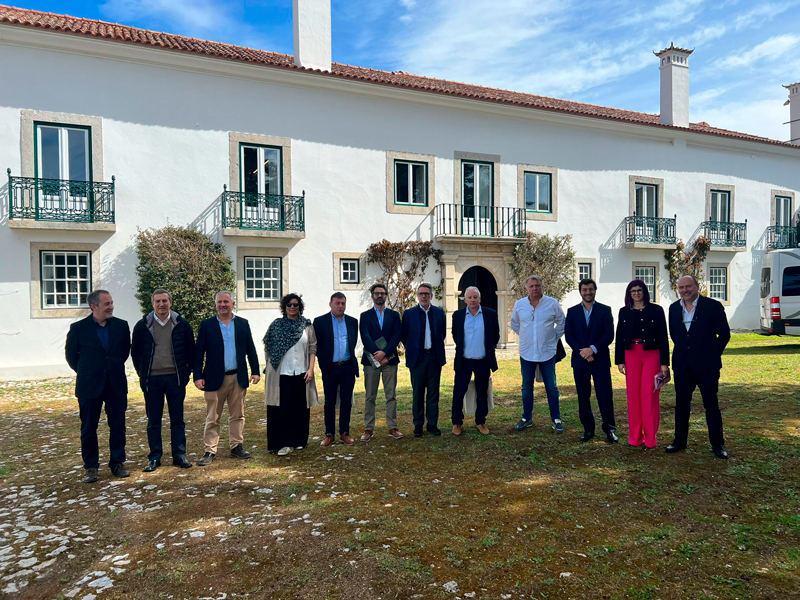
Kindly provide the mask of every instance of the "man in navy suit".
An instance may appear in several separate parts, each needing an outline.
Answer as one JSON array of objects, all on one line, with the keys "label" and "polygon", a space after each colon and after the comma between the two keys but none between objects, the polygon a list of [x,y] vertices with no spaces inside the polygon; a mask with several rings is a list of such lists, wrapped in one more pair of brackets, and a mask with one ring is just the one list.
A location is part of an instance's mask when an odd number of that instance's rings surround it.
[{"label": "man in navy suit", "polygon": [[687,445],[692,394],[699,387],[704,405],[709,437],[713,452],[718,458],[727,459],[728,453],[724,446],[723,423],[718,401],[719,378],[722,366],[721,357],[731,336],[724,308],[719,301],[700,295],[696,279],[689,274],[678,280],[678,293],[681,298],[669,307],[669,323],[670,335],[674,344],[673,357],[673,368],[676,398],[674,440],[666,449],[667,454],[684,450]]},{"label": "man in navy suit", "polygon": [[[203,321],[199,327],[193,369],[195,386],[203,391],[207,406],[207,413],[204,432],[204,456],[197,462],[198,466],[208,466],[215,460],[219,441],[220,423],[224,406],[228,402],[230,454],[233,458],[247,459],[252,455],[243,448],[243,430],[245,422],[244,412],[246,391],[250,383],[257,384],[260,380],[258,358],[248,321],[232,313],[236,303],[231,292],[225,290],[217,293],[215,299],[217,315]],[[251,374],[248,379],[247,361],[250,366]]]},{"label": "man in navy suit", "polygon": [[370,289],[374,307],[361,314],[359,322],[360,334],[364,348],[362,362],[364,367],[365,401],[364,415],[365,429],[360,441],[368,442],[374,434],[376,410],[376,400],[379,383],[383,380],[384,393],[386,401],[386,423],[389,430],[389,435],[395,439],[400,439],[404,436],[397,427],[396,394],[397,375],[399,360],[397,348],[401,338],[401,321],[399,313],[386,307],[387,289],[382,283],[375,283]]},{"label": "man in navy suit", "polygon": [[465,290],[465,298],[466,307],[458,310],[452,316],[452,333],[456,348],[454,365],[455,373],[452,409],[453,435],[461,435],[464,417],[463,402],[472,376],[475,380],[476,404],[475,422],[480,434],[487,435],[489,430],[485,423],[488,412],[488,388],[490,373],[498,369],[495,350],[500,336],[499,323],[496,311],[481,305],[481,295],[477,287],[471,286]]},{"label": "man in navy suit", "polygon": [[432,296],[432,285],[422,282],[417,291],[419,305],[408,310],[403,315],[401,339],[405,347],[406,357],[406,364],[410,371],[413,394],[413,407],[414,437],[423,436],[423,425],[427,417],[427,430],[435,436],[442,435],[438,427],[439,405],[439,387],[442,366],[446,363],[444,344],[446,325],[445,315],[442,309],[431,304]]},{"label": "man in navy suit", "polygon": [[67,363],[77,374],[75,394],[78,399],[81,424],[81,452],[85,470],[84,483],[92,483],[97,481],[99,465],[99,452],[97,431],[100,415],[104,405],[110,432],[109,441],[110,457],[108,466],[116,477],[129,477],[129,472],[124,468],[126,439],[125,413],[127,408],[127,379],[125,371],[125,363],[130,353],[130,330],[127,322],[113,316],[114,303],[110,293],[105,290],[95,290],[86,297],[92,314],[71,325],[66,339],[65,352]]},{"label": "man in navy suit", "polygon": [[325,448],[334,443],[336,426],[336,409],[337,391],[340,399],[339,433],[341,441],[347,445],[352,445],[356,442],[349,434],[351,412],[355,379],[360,374],[355,349],[358,338],[358,323],[356,319],[345,314],[346,306],[346,296],[340,292],[335,292],[331,297],[329,305],[332,311],[314,319],[313,325],[317,339],[317,359],[322,373],[323,387],[325,399],[324,412],[326,435],[321,444]]},{"label": "man in navy suit", "polygon": [[611,366],[609,347],[614,338],[613,316],[610,307],[595,301],[597,286],[593,279],[584,279],[579,282],[579,291],[583,301],[568,310],[565,323],[565,336],[567,343],[572,349],[572,365],[579,405],[579,417],[585,431],[580,441],[589,442],[595,435],[595,420],[591,407],[591,380],[594,380],[595,392],[602,419],[602,427],[609,443],[618,443],[614,413],[612,383],[610,370]]}]

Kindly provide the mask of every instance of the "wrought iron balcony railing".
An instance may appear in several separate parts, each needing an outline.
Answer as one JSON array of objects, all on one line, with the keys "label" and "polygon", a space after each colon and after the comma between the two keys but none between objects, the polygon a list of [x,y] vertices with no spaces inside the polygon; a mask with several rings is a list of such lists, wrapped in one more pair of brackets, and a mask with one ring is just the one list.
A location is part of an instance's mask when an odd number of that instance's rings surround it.
[{"label": "wrought iron balcony railing", "polygon": [[30,219],[41,221],[84,223],[115,223],[115,178],[110,182],[99,182],[19,177],[12,177],[8,168],[9,219]]},{"label": "wrought iron balcony railing", "polygon": [[800,245],[800,226],[770,226],[767,230],[767,247],[770,249],[780,249],[795,248]]},{"label": "wrought iron balcony railing", "polygon": [[703,231],[703,236],[707,238],[711,243],[712,247],[746,247],[746,222],[742,223],[710,221],[706,221],[700,224]]},{"label": "wrought iron balcony railing", "polygon": [[435,231],[437,236],[459,236],[496,238],[501,237],[524,237],[526,233],[526,218],[524,210],[514,207],[496,207],[449,204],[436,204],[435,209]]},{"label": "wrought iron balcony railing", "polygon": [[229,191],[226,186],[222,198],[222,224],[224,228],[247,229],[265,231],[304,231],[304,212],[305,192],[300,196],[271,195],[245,192]]},{"label": "wrought iron balcony railing", "polygon": [[660,244],[672,245],[676,243],[675,226],[676,228],[676,218],[633,216],[625,217],[625,243]]}]

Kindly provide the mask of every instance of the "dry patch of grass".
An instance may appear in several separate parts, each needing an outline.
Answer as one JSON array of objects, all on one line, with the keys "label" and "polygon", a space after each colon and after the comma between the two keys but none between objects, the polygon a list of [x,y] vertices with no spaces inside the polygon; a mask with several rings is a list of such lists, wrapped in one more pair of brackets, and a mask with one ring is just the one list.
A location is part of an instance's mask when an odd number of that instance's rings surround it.
[{"label": "dry patch of grass", "polygon": [[[721,462],[710,453],[699,395],[693,412],[688,452],[667,456],[662,449],[671,441],[674,394],[670,386],[662,399],[662,427],[657,451],[646,451],[597,441],[583,445],[569,361],[560,362],[558,375],[567,434],[558,436],[551,432],[543,390],[537,385],[533,429],[519,434],[512,429],[520,414],[518,361],[505,360],[495,377],[496,409],[489,417],[490,436],[480,436],[469,420],[460,439],[448,434],[453,367],[446,366],[440,406],[444,436],[411,437],[411,388],[404,368],[399,383],[400,426],[408,436],[399,442],[389,438],[381,421],[371,443],[321,449],[313,439],[309,448],[282,459],[266,452],[263,386],[250,390],[247,402],[246,446],[253,450],[253,460],[241,461],[222,455],[210,467],[182,470],[166,465],[152,474],[141,473],[148,454],[143,401],[133,379],[128,414],[128,480],[114,480],[105,469],[96,485],[81,484],[78,405],[71,395],[72,380],[0,384],[0,498],[0,590],[26,598],[83,597],[93,592],[103,598],[450,598],[790,598],[800,589],[800,388],[798,380],[800,346],[788,340],[736,334],[726,356],[720,394],[730,459]],[[187,436],[193,461],[201,454],[205,401],[192,387],[186,405]],[[628,436],[623,379],[614,371],[617,421],[623,443]],[[312,437],[323,434],[322,408],[312,411]],[[352,429],[359,432],[364,391],[358,394]],[[101,456],[107,456],[107,427],[100,423]]]}]

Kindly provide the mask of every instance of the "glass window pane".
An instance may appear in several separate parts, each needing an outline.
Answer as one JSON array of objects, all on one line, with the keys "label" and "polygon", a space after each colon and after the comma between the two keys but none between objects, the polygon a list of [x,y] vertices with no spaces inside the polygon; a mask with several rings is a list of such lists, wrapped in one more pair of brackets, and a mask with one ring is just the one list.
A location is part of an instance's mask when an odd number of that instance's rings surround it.
[{"label": "glass window pane", "polygon": [[462,203],[466,206],[475,206],[475,165],[470,163],[463,163],[463,184]]},{"label": "glass window pane", "polygon": [[59,129],[54,127],[49,127],[39,126],[39,133],[40,153],[41,163],[39,166],[39,177],[50,179],[61,179],[60,162]]},{"label": "glass window pane", "polygon": [[88,131],[84,130],[71,129],[67,129],[69,153],[69,179],[75,181],[88,181]]},{"label": "glass window pane", "polygon": [[413,192],[412,203],[420,205],[427,205],[426,194],[426,180],[425,173],[426,165],[420,164],[415,164],[412,166],[413,174]]},{"label": "glass window pane", "polygon": [[395,167],[396,202],[401,203],[409,203],[409,165],[406,163],[396,162]]},{"label": "glass window pane", "polygon": [[800,267],[792,266],[784,269],[782,279],[782,296],[800,296]]},{"label": "glass window pane", "polygon": [[524,185],[525,205],[526,210],[534,211],[538,210],[537,189],[537,176],[533,173],[525,173]]},{"label": "glass window pane", "polygon": [[479,165],[479,202],[480,206],[488,207],[492,205],[491,198],[491,165]]},{"label": "glass window pane", "polygon": [[47,265],[51,265],[54,264],[54,257],[52,253],[42,253],[42,256],[43,264]]},{"label": "glass window pane", "polygon": [[281,195],[281,189],[280,150],[272,148],[262,148],[264,179],[264,193],[270,195]]},{"label": "glass window pane", "polygon": [[242,183],[243,191],[247,193],[259,193],[259,188],[258,179],[259,175],[258,154],[257,148],[246,146],[242,148]]},{"label": "glass window pane", "polygon": [[537,177],[539,185],[538,186],[539,211],[546,212],[551,212],[550,202],[551,196],[550,185],[551,183],[549,175],[543,174],[539,174]]}]

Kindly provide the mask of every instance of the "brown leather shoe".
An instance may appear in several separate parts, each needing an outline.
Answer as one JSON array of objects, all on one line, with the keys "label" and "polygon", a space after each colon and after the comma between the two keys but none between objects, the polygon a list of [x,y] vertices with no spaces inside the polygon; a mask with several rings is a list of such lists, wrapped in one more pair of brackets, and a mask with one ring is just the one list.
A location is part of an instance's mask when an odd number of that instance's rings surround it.
[{"label": "brown leather shoe", "polygon": [[349,432],[344,432],[346,433],[340,434],[340,440],[346,445],[350,446],[354,444],[355,444],[355,440],[349,434]]},{"label": "brown leather shoe", "polygon": [[488,427],[484,424],[478,424],[477,427],[480,433],[484,435],[488,435],[489,431]]},{"label": "brown leather shoe", "polygon": [[320,444],[323,447],[328,447],[334,443],[335,439],[334,435],[332,434],[327,434]]},{"label": "brown leather shoe", "polygon": [[395,439],[401,439],[405,436],[397,428],[393,428],[389,430],[389,436],[393,437]]},{"label": "brown leather shoe", "polygon": [[365,430],[363,434],[360,439],[362,442],[366,442],[370,441],[373,436],[373,431],[371,430]]},{"label": "brown leather shoe", "polygon": [[462,432],[462,426],[460,425],[453,425],[452,431],[453,435],[460,436]]}]

